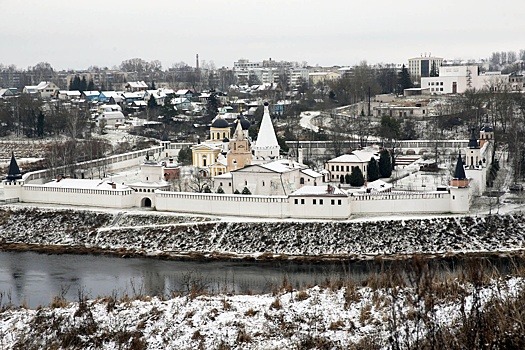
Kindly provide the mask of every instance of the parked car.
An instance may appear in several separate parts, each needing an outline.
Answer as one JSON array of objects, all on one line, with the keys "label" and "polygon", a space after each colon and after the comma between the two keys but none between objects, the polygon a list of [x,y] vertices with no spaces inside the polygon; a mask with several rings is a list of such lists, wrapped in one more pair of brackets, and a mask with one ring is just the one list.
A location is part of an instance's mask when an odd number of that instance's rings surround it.
[{"label": "parked car", "polygon": [[515,192],[519,192],[523,191],[523,184],[519,183],[514,183],[509,186],[509,190]]}]

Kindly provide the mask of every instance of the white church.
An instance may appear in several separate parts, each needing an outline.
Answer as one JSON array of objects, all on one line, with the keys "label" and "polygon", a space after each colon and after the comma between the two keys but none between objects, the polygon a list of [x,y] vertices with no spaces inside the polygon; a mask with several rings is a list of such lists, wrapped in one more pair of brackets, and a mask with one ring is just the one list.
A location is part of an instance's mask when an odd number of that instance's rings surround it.
[{"label": "white church", "polygon": [[389,190],[385,191],[376,190],[346,191],[323,181],[322,175],[304,165],[300,153],[297,160],[285,159],[279,155],[280,150],[268,109],[266,105],[258,136],[253,144],[248,138],[246,125],[239,117],[232,136],[230,125],[219,118],[214,121],[210,130],[210,139],[193,147],[194,161],[207,168],[213,180],[213,193],[171,192],[169,183],[164,179],[170,165],[148,160],[150,156],[172,156],[176,149],[169,141],[162,141],[160,146],[152,150],[114,156],[107,169],[114,171],[132,167],[139,168],[140,180],[129,183],[117,183],[108,179],[99,180],[60,178],[45,182],[45,171],[22,174],[13,154],[7,176],[3,182],[4,190],[4,201],[115,208],[150,207],[156,210],[221,216],[237,216],[271,218],[323,219],[347,219],[356,214],[437,213],[468,213],[472,195],[478,195],[484,190],[492,147],[493,131],[489,128],[481,129],[479,143],[473,133],[468,149],[462,150],[466,160],[465,166],[462,157],[458,157],[453,179],[447,188],[435,191],[418,192]]}]

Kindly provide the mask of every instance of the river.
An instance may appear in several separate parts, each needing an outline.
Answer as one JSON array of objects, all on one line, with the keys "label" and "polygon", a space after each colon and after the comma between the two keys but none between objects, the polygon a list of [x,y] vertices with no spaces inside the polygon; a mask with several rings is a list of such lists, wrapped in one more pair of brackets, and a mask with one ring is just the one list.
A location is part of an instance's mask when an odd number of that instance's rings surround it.
[{"label": "river", "polygon": [[[115,296],[160,295],[169,297],[175,293],[188,293],[191,288],[200,289],[213,293],[268,293],[282,284],[285,278],[296,289],[342,278],[349,279],[358,284],[362,281],[383,270],[388,270],[392,262],[365,261],[332,263],[305,263],[290,261],[258,262],[228,261],[182,261],[162,260],[151,258],[125,258],[101,255],[76,255],[68,254],[54,255],[31,252],[0,252],[0,306],[10,305],[25,305],[31,308],[48,305],[54,297],[61,296],[70,301],[77,301],[80,293],[89,299],[101,296]],[[432,260],[440,274],[458,274],[466,263],[455,258]],[[513,266],[524,266],[523,260],[517,261],[502,257],[488,259],[488,271],[495,270],[506,274]],[[477,258],[472,266],[478,269],[483,258]]]},{"label": "river", "polygon": [[264,262],[212,261],[206,262],[161,260],[149,258],[123,258],[99,255],[51,255],[32,252],[0,252],[0,304],[26,305],[32,308],[42,305],[48,305],[55,296],[62,296],[68,300],[74,301],[78,300],[79,291],[89,298],[113,295],[119,296],[128,295],[159,295],[170,296],[174,292],[186,293],[192,287],[205,289],[210,292],[243,293],[265,293],[282,284],[285,276],[295,288],[318,284],[327,279],[351,275],[353,279],[360,280],[367,277],[370,268],[367,262],[347,264],[340,263],[322,264],[287,262]]}]

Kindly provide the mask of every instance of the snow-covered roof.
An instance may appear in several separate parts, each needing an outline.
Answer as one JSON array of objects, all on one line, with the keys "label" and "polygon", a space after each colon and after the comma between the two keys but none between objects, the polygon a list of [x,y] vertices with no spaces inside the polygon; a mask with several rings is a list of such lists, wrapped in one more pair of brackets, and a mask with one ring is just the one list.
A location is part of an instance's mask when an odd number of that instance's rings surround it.
[{"label": "snow-covered roof", "polygon": [[304,186],[290,194],[290,196],[334,196],[347,197],[347,194],[340,189],[334,186],[328,185],[326,186]]},{"label": "snow-covered roof", "polygon": [[144,92],[125,92],[121,95],[125,98],[134,98],[143,99],[144,97]]},{"label": "snow-covered roof", "polygon": [[70,90],[72,91],[66,90],[60,90],[59,93],[61,95],[72,96],[72,97],[76,96],[80,97],[81,96],[81,92],[77,90]]},{"label": "snow-covered roof", "polygon": [[309,168],[305,169],[302,169],[301,172],[310,177],[316,178],[321,177],[322,177],[322,174],[315,171]]},{"label": "snow-covered roof", "polygon": [[[65,179],[56,180],[37,186],[57,188],[84,189],[105,190],[118,191],[122,191],[129,190],[129,186],[103,180],[79,179],[63,178]],[[115,186],[115,188],[112,187]]]},{"label": "snow-covered roof", "polygon": [[182,95],[191,94],[192,92],[191,90],[187,89],[180,89],[175,92],[175,95]]},{"label": "snow-covered roof", "polygon": [[255,149],[269,149],[274,148],[279,149],[279,146],[269,112],[269,108],[266,103],[264,107],[264,112],[261,124],[255,145]]},{"label": "snow-covered roof", "polygon": [[105,97],[109,98],[114,97],[112,98],[120,97],[120,94],[118,92],[114,91],[102,91],[101,94],[103,94]]},{"label": "snow-covered roof", "polygon": [[262,164],[259,165],[264,168],[275,172],[282,173],[288,172],[293,170],[294,169],[278,161],[275,161],[273,162]]},{"label": "snow-covered roof", "polygon": [[123,113],[119,111],[106,111],[102,113],[101,117],[107,119],[125,119],[125,117]]},{"label": "snow-covered roof", "polygon": [[83,91],[83,95],[87,97],[98,96],[100,95],[100,92],[98,91]]},{"label": "snow-covered roof", "polygon": [[148,86],[144,81],[137,81],[135,82],[128,82],[127,85],[131,88],[140,88],[144,89],[149,87]]},{"label": "snow-covered roof", "polygon": [[376,158],[377,160],[377,155],[373,152],[363,151],[358,150],[354,151],[350,154],[345,154],[338,157],[332,159],[327,162],[331,163],[365,163],[369,162],[372,157]]},{"label": "snow-covered roof", "polygon": [[167,181],[165,181],[161,180],[163,181],[151,182],[136,182],[128,184],[128,186],[134,188],[138,187],[147,188],[164,188],[170,185],[169,184]]},{"label": "snow-covered roof", "polygon": [[227,173],[226,173],[219,175],[215,176],[214,179],[230,179],[232,178],[232,174],[229,172]]}]

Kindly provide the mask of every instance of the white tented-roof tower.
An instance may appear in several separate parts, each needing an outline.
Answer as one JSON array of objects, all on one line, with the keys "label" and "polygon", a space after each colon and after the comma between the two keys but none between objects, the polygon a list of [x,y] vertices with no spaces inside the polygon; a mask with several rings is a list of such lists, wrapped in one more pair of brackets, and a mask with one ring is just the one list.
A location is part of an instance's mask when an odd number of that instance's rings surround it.
[{"label": "white tented-roof tower", "polygon": [[280,149],[270,116],[268,104],[266,101],[264,104],[264,112],[257,138],[257,139],[253,148],[254,152],[255,159],[260,160],[270,160],[278,158]]}]

